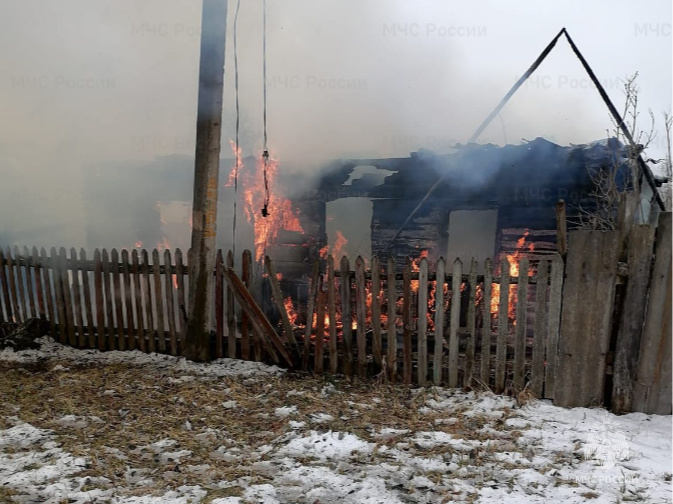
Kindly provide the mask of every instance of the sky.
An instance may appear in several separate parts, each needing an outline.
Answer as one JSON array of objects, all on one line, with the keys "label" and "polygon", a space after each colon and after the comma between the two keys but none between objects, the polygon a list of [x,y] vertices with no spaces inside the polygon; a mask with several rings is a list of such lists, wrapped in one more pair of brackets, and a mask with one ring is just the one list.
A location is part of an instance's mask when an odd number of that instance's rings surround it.
[{"label": "sky", "polygon": [[[561,28],[565,26],[619,109],[623,105],[622,79],[638,71],[640,125],[649,130],[648,108],[654,112],[659,132],[650,149],[653,157],[663,157],[665,144],[660,113],[671,110],[671,1],[653,0],[641,3],[623,0],[543,2],[530,0],[465,2],[437,0],[267,0],[267,75],[269,147],[285,171],[308,175],[333,158],[405,156],[422,147],[439,152],[467,139]],[[84,179],[97,165],[142,167],[164,155],[194,155],[201,3],[195,0],[0,0],[0,233],[12,242],[79,246],[84,244]],[[541,135],[560,144],[583,143],[604,138],[611,125],[607,110],[564,39],[477,141],[515,144]],[[239,87],[242,155],[260,155],[262,148],[262,1],[242,0],[238,28]],[[234,131],[233,15],[236,3],[230,0],[227,30],[223,127],[225,156]]]}]

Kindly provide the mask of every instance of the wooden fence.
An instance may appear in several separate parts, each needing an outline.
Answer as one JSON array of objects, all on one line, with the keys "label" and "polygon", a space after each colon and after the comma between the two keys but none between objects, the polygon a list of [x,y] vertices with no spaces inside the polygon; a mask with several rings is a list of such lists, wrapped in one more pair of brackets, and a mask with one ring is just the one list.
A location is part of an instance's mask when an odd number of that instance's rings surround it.
[{"label": "wooden fence", "polygon": [[[484,264],[406,259],[402,265],[374,257],[368,266],[360,256],[352,263],[344,256],[337,265],[331,256],[314,261],[305,299],[293,299],[287,289],[287,279],[280,280],[273,262],[267,258],[264,265],[254,264],[248,250],[236,266],[232,253],[217,252],[211,356],[274,362],[315,373],[342,374],[408,384],[443,384],[451,387],[485,385],[499,393],[527,388],[536,396],[553,399],[556,404],[571,407],[610,403],[614,411],[671,414],[671,213],[662,214],[657,231],[645,225],[612,232],[570,231],[566,258],[555,254],[530,261],[524,257],[512,268],[505,257],[495,264],[489,259]],[[187,318],[188,267],[181,251],[95,250],[92,260],[82,251],[19,249],[0,251],[0,322],[20,323],[36,317],[43,320],[56,340],[76,347],[182,354]]]}]

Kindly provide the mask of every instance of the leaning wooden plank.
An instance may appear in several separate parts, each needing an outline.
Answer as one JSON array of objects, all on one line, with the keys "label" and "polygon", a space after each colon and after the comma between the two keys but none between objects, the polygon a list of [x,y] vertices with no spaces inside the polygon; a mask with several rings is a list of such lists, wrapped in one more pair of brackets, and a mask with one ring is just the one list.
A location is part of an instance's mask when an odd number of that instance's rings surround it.
[{"label": "leaning wooden plank", "polygon": [[14,316],[11,298],[10,297],[9,288],[8,275],[5,264],[6,260],[5,259],[3,250],[0,247],[0,286],[2,290],[3,300],[5,308],[7,319],[10,322],[14,320]]},{"label": "leaning wooden plank", "polygon": [[514,359],[513,374],[513,384],[515,392],[524,390],[524,378],[526,355],[526,342],[527,316],[528,272],[529,266],[528,259],[524,257],[519,261],[519,275],[517,289],[516,324],[515,329]]},{"label": "leaning wooden plank", "polygon": [[358,349],[357,366],[358,376],[363,379],[366,375],[367,356],[366,349],[366,295],[365,267],[363,258],[359,255],[356,260],[356,309],[357,331],[357,351]]},{"label": "leaning wooden plank", "polygon": [[500,292],[498,319],[498,330],[496,352],[495,387],[495,393],[499,394],[504,392],[505,388],[507,348],[507,340],[509,332],[509,322],[508,318],[509,306],[510,265],[508,260],[505,257],[500,264]]},{"label": "leaning wooden plank", "polygon": [[126,336],[128,340],[128,346],[129,350],[135,350],[136,346],[135,336],[136,336],[134,319],[133,314],[133,289],[131,283],[131,266],[127,249],[122,249],[121,255],[122,277],[126,318]]},{"label": "leaning wooden plank", "polygon": [[565,265],[560,255],[556,255],[551,261],[551,269],[549,285],[548,321],[547,334],[545,345],[545,359],[546,363],[545,372],[544,398],[550,399],[554,399],[556,370],[558,361],[558,352],[560,329],[562,298],[563,282]]},{"label": "leaning wooden plank", "polygon": [[85,344],[90,348],[96,347],[95,339],[93,313],[91,293],[89,277],[89,271],[87,263],[86,253],[82,247],[80,250],[80,263],[82,266],[82,288],[84,299],[84,310],[86,314],[86,319],[88,338],[87,342]]},{"label": "leaning wooden plank", "polygon": [[154,249],[152,253],[152,257],[154,285],[154,295],[156,319],[156,333],[158,340],[158,347],[160,352],[166,352],[166,336],[165,331],[162,289],[160,269],[160,256],[158,250]]},{"label": "leaning wooden plank", "polygon": [[32,273],[37,271],[37,265],[32,260],[28,248],[24,246],[23,251],[23,256],[25,268],[26,286],[26,292],[28,300],[28,308],[32,317],[37,319],[38,315],[36,308],[33,284],[34,286],[34,276],[36,276]]},{"label": "leaning wooden plank", "polygon": [[125,327],[123,313],[123,305],[119,266],[119,255],[117,249],[113,248],[110,255],[110,267],[112,275],[112,282],[113,294],[112,298],[114,303],[116,326],[117,331],[116,336],[118,348],[120,350],[126,350],[126,342]]},{"label": "leaning wooden plank", "polygon": [[138,251],[134,249],[131,255],[133,275],[134,298],[134,302],[136,317],[136,322],[138,346],[139,350],[143,352],[146,352],[145,333],[145,328],[146,326],[144,318],[142,298],[141,280],[141,272],[139,264],[139,260]]},{"label": "leaning wooden plank", "polygon": [[103,285],[105,301],[105,308],[107,324],[107,348],[110,350],[117,350],[114,315],[114,294],[111,276],[112,267],[111,267],[109,255],[106,249],[103,249],[102,254]]},{"label": "leaning wooden plank", "polygon": [[[228,345],[227,354],[228,358],[236,358],[236,341],[237,337],[236,330],[236,325],[235,300],[233,290],[228,286],[227,288],[226,311],[228,334],[227,341]],[[223,271],[223,275],[227,268],[233,268],[234,262],[233,252],[229,249],[226,259],[226,267]]]},{"label": "leaning wooden plank", "polygon": [[[85,267],[85,265],[80,265],[75,248],[71,248],[70,255],[72,266],[72,276],[73,280],[72,285],[72,296],[78,340],[78,345],[82,347],[86,346],[86,340],[85,336],[81,298],[79,274],[79,269]],[[84,275],[85,271],[81,273]]]},{"label": "leaning wooden plank", "polygon": [[483,385],[488,387],[490,383],[491,359],[491,323],[492,319],[491,314],[492,282],[492,263],[490,258],[485,260],[484,268],[483,301],[483,311],[481,335],[481,380]]},{"label": "leaning wooden plank", "polygon": [[458,386],[459,343],[459,334],[461,306],[462,261],[457,257],[453,265],[450,319],[449,346],[448,383],[449,388],[454,388]]},{"label": "leaning wooden plank", "polygon": [[328,276],[327,295],[329,323],[329,348],[330,372],[332,375],[336,375],[338,371],[338,351],[337,342],[336,319],[336,300],[334,259],[330,253],[327,260]]},{"label": "leaning wooden plank", "polygon": [[379,257],[375,256],[372,260],[371,272],[372,280],[371,286],[372,290],[372,339],[373,337],[372,346],[374,361],[379,367],[382,363],[381,321],[381,290],[380,267]]},{"label": "leaning wooden plank", "polygon": [[[42,276],[43,265],[40,262],[39,254],[35,245],[32,249],[32,259],[34,267],[35,283],[35,290],[37,298],[37,315],[42,321],[46,320],[46,313],[44,296]],[[0,270],[2,267],[2,262],[0,259]]]},{"label": "leaning wooden plank", "polygon": [[645,318],[646,308],[645,300],[647,299],[655,234],[654,228],[648,225],[632,226],[628,241],[628,256],[629,274],[618,327],[613,370],[613,381],[611,409],[615,414],[624,414],[632,411],[633,389],[640,348],[642,331]]},{"label": "leaning wooden plank", "polygon": [[16,277],[16,284],[18,288],[18,299],[21,310],[22,318],[24,322],[30,318],[30,314],[28,310],[28,305],[26,301],[25,284],[25,273],[27,272],[27,268],[22,268],[22,258],[18,246],[14,246],[14,264],[16,269],[15,273]]},{"label": "leaning wooden plank", "polygon": [[164,252],[164,282],[166,306],[166,314],[167,324],[170,340],[170,351],[171,355],[176,356],[178,355],[178,349],[177,336],[175,322],[174,291],[173,276],[171,273],[171,269],[172,263],[170,251],[167,248]]},{"label": "leaning wooden plank", "polygon": [[444,320],[445,316],[444,309],[444,295],[445,275],[446,265],[443,257],[438,260],[437,265],[435,288],[435,318],[434,320],[435,328],[433,366],[433,381],[436,386],[440,385],[442,380],[442,362],[444,343]]},{"label": "leaning wooden plank", "polygon": [[[250,360],[250,338],[248,317],[244,311],[241,315],[241,354],[243,360]],[[251,271],[251,252],[247,249],[242,252],[241,280],[248,290],[250,289]],[[254,361],[261,361],[261,347],[259,339],[253,337],[253,342]]]},{"label": "leaning wooden plank", "polygon": [[104,294],[103,269],[100,249],[95,249],[94,254],[94,284],[95,294],[96,314],[97,334],[98,346],[99,350],[105,350],[107,337],[106,332],[104,302]]},{"label": "leaning wooden plank", "polygon": [[299,350],[295,335],[292,328],[284,302],[277,273],[273,262],[268,255],[265,258],[265,264],[268,277],[272,292],[272,297],[281,316],[283,330],[286,341],[294,348],[297,357],[299,354]]},{"label": "leaning wooden plank", "polygon": [[313,326],[313,317],[315,310],[318,284],[318,280],[320,269],[319,261],[316,259],[313,263],[309,290],[308,303],[306,319],[306,326],[304,338],[302,365],[302,368],[305,372],[308,368],[309,357],[310,351],[311,337]]},{"label": "leaning wooden plank", "polygon": [[351,376],[353,372],[352,332],[351,303],[351,292],[350,269],[349,262],[346,256],[342,256],[340,267],[341,310],[343,339],[343,373],[347,376]]},{"label": "leaning wooden plank", "polygon": [[395,268],[394,259],[390,258],[387,264],[387,314],[388,318],[387,333],[387,358],[388,378],[391,382],[395,381],[397,374],[397,299],[396,289]]},{"label": "leaning wooden plank", "polygon": [[531,391],[536,398],[541,398],[543,393],[544,376],[545,368],[545,339],[547,323],[547,299],[548,277],[549,264],[547,259],[542,259],[538,265],[536,289],[536,297],[535,320],[532,356],[531,383]]},{"label": "leaning wooden plank", "polygon": [[319,375],[323,374],[324,366],[324,352],[325,324],[326,298],[326,293],[321,279],[319,281],[317,299],[317,310],[316,331],[314,357],[314,374]]},{"label": "leaning wooden plank", "polygon": [[427,382],[428,366],[427,331],[428,323],[427,324],[428,301],[428,258],[422,257],[420,261],[419,274],[418,302],[417,343],[418,383],[421,386],[425,386]]},{"label": "leaning wooden plank", "polygon": [[150,272],[149,255],[146,249],[143,249],[141,253],[142,261],[142,283],[145,317],[147,321],[146,330],[148,338],[148,350],[151,354],[156,351],[156,346],[155,329],[153,309],[152,293],[150,277]]},{"label": "leaning wooden plank", "polygon": [[279,362],[276,351],[280,354],[289,366],[293,366],[293,361],[289,353],[276,333],[273,327],[236,274],[232,267],[225,270],[225,279],[232,289],[241,307],[247,314],[254,330],[258,333],[271,357],[275,362]]},{"label": "leaning wooden plank", "polygon": [[405,260],[405,264],[403,270],[403,311],[402,315],[403,323],[403,383],[409,385],[412,383],[412,341],[411,298],[411,259],[407,256]]},{"label": "leaning wooden plank", "polygon": [[[16,275],[14,266],[15,262],[15,258],[12,257],[11,249],[8,246],[6,254],[6,258],[8,275],[8,281],[13,314],[15,322],[19,323],[25,321],[24,314],[21,310],[19,298],[17,295],[17,286]],[[65,344],[65,341],[61,342]]]},{"label": "leaning wooden plank", "polygon": [[465,373],[464,386],[468,387],[472,387],[472,383],[475,371],[476,334],[476,295],[477,275],[478,263],[473,257],[471,263],[468,283],[469,293],[469,297],[467,313],[467,330],[468,336],[466,348],[465,363]]},{"label": "leaning wooden plank", "polygon": [[222,250],[218,249],[216,256],[215,270],[215,305],[216,327],[216,334],[215,355],[217,359],[224,357],[224,350],[223,346],[224,338],[224,309],[223,272],[224,266]]},{"label": "leaning wooden plank", "polygon": [[652,273],[648,303],[633,394],[633,411],[654,414],[671,415],[671,409],[671,295],[671,212],[660,214],[655,250],[655,260]]},{"label": "leaning wooden plank", "polygon": [[178,247],[175,251],[175,260],[177,284],[177,300],[179,312],[177,319],[176,329],[178,333],[180,342],[180,349],[184,343],[187,324],[188,319],[187,315],[186,298],[184,280],[184,276],[183,253]]}]

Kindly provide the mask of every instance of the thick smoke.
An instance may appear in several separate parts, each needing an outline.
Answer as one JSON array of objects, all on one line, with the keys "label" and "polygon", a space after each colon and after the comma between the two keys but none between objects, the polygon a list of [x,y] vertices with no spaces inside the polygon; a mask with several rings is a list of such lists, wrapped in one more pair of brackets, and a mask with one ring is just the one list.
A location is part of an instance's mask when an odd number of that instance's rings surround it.
[{"label": "thick smoke", "polygon": [[[320,166],[335,158],[404,156],[423,147],[442,153],[457,142],[464,142],[560,28],[566,26],[617,104],[622,103],[620,78],[639,70],[642,109],[670,110],[671,69],[670,2],[658,1],[636,7],[630,2],[541,4],[532,0],[515,4],[426,1],[268,0],[268,132],[271,151],[281,162],[281,171],[297,173],[297,185],[307,182]],[[91,238],[92,205],[106,205],[95,212],[97,229],[104,230],[121,219],[128,228],[125,244],[154,237],[138,236],[134,218],[142,219],[153,205],[142,200],[155,196],[177,169],[189,196],[195,132],[201,2],[148,0],[119,3],[70,0],[51,2],[0,0],[0,182],[0,244],[104,246]],[[581,143],[605,137],[610,124],[606,109],[563,40],[529,83],[525,85],[482,136],[479,142],[512,143],[541,136],[562,144]],[[261,2],[242,2],[238,31],[242,154],[259,156],[262,149],[262,91]],[[235,133],[232,27],[235,3],[230,1],[223,126],[223,158],[230,158],[228,141]],[[91,195],[106,191],[111,174],[115,193],[97,202]],[[661,157],[665,143],[660,131],[652,157]],[[231,201],[222,201],[222,219],[231,219]],[[230,233],[230,222],[219,222],[219,230]],[[161,200],[176,199],[167,189]]]}]

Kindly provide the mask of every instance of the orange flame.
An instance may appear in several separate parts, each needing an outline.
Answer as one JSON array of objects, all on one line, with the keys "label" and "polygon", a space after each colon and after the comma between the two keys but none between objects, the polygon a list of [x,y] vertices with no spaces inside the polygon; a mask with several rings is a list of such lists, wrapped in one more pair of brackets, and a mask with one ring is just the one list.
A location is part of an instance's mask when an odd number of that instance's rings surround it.
[{"label": "orange flame", "polygon": [[[332,255],[335,260],[339,260],[341,255],[343,255],[342,250],[348,242],[348,241],[344,236],[341,231],[336,231],[337,237],[332,251]],[[325,245],[319,252],[320,257],[324,259],[330,254],[330,245]]]}]

